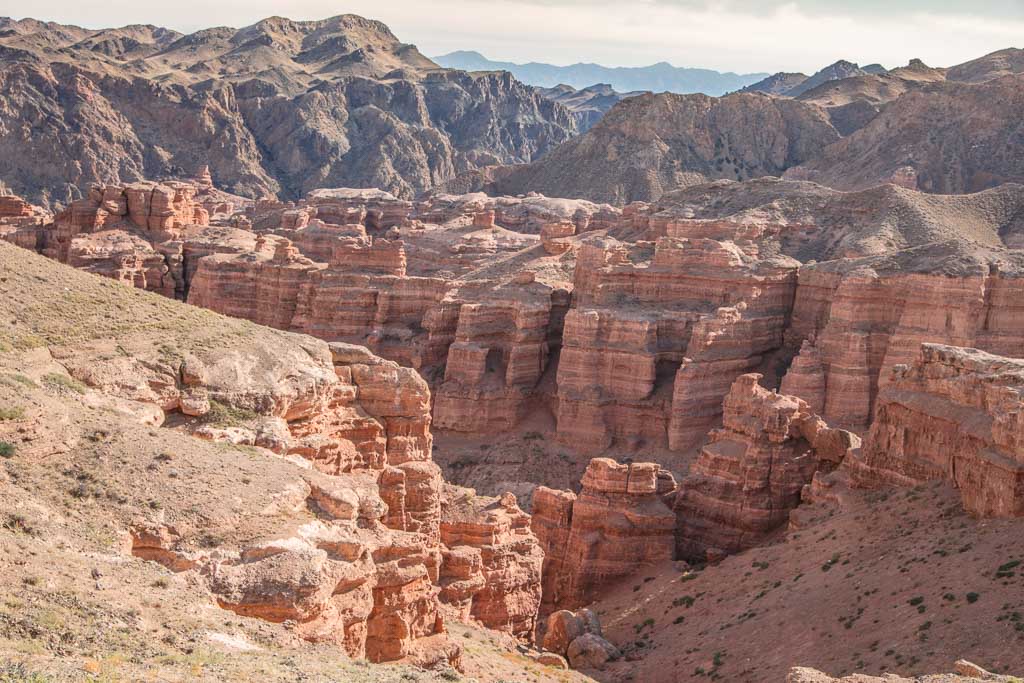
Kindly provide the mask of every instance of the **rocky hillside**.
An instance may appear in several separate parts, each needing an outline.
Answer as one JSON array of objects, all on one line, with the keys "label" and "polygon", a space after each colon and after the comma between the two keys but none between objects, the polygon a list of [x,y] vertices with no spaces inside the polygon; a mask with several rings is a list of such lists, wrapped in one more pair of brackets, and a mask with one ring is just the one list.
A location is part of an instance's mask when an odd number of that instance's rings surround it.
[{"label": "rocky hillside", "polygon": [[892,101],[864,126],[848,137],[822,150],[819,155],[789,172],[788,177],[813,180],[840,189],[861,189],[886,181],[895,181],[927,192],[940,193],[974,192],[1003,183],[1024,181],[1024,174],[1018,129],[1024,106],[1024,76],[1012,75],[980,83],[938,82],[909,90]]},{"label": "rocky hillside", "polygon": [[[1012,56],[996,54],[958,71],[932,68],[915,59],[906,66],[881,73],[852,69],[849,75],[821,79],[818,85],[799,92],[796,97],[747,92],[716,98],[662,94],[632,98],[613,107],[598,124],[581,136],[561,145],[542,160],[523,166],[494,168],[462,177],[452,188],[475,188],[498,194],[536,191],[555,196],[583,198],[620,204],[655,199],[665,192],[694,183],[696,179],[742,179],[771,175],[812,181],[843,190],[863,190],[882,183],[894,183],[925,192],[951,194],[974,192],[1004,183],[1024,181],[1017,124],[1023,110],[1020,85],[1024,76],[1012,74]],[[952,73],[972,73],[971,82],[949,78]],[[786,78],[764,86],[773,91]]]},{"label": "rocky hillside", "polygon": [[207,164],[218,187],[241,195],[294,197],[323,186],[379,187],[407,197],[479,165],[531,162],[577,131],[573,114],[506,74],[469,74],[441,69],[411,46],[400,42],[383,24],[350,14],[319,21],[297,22],[275,16],[243,29],[213,28],[186,35],[148,25],[96,31],[30,20],[1,20],[0,39],[0,178],[14,191],[45,205],[81,197],[91,183],[191,175]]},{"label": "rocky hillside", "polygon": [[536,163],[499,172],[491,188],[499,194],[516,194],[532,190],[553,196],[578,197],[618,204],[655,199],[665,192],[705,178],[725,178],[739,180],[767,175],[779,175],[786,169],[816,157],[824,147],[840,138],[822,108],[792,100],[770,98],[759,94],[738,93],[721,98],[663,93],[643,95],[619,103],[585,134],[561,146]]}]

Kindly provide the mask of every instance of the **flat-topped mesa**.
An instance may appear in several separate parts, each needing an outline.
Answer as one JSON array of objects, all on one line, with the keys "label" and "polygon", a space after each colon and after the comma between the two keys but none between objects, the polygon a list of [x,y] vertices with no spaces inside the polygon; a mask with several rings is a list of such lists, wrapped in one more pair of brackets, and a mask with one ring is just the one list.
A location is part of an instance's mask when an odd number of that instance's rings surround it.
[{"label": "flat-topped mesa", "polygon": [[[466,594],[471,593],[468,613],[486,627],[507,632],[521,639],[533,642],[541,600],[541,573],[544,555],[536,537],[531,530],[531,517],[519,508],[514,494],[506,493],[497,498],[477,497],[473,490],[448,486],[445,492],[440,530],[442,542],[449,548],[441,574],[458,579],[457,583],[447,583],[441,599],[452,598],[465,609]],[[471,591],[478,583],[471,570],[478,563],[483,582],[476,591]]]},{"label": "flat-topped mesa", "polygon": [[117,280],[139,288],[158,293],[170,298],[174,298],[177,283],[170,271],[166,255],[154,249],[150,242],[132,233],[121,230],[105,230],[73,239],[67,249],[66,262],[70,266]]},{"label": "flat-topped mesa", "polygon": [[609,458],[597,458],[590,461],[582,481],[582,488],[579,495],[539,487],[534,495],[532,528],[545,552],[544,607],[546,611],[561,608],[572,609],[591,601],[604,586],[633,573],[646,564],[674,559],[676,517],[662,499],[676,488],[671,474],[654,463],[619,464]]},{"label": "flat-topped mesa", "polygon": [[801,266],[787,346],[794,347],[813,338],[813,343],[802,347],[790,371],[801,377],[787,382],[794,392],[809,401],[823,400],[822,415],[829,423],[863,433],[870,425],[876,395],[889,379],[893,365],[912,363],[922,342],[972,347],[1003,355],[1018,355],[1024,332],[1024,280],[1019,255],[1012,252],[963,256],[943,245],[934,245],[892,256]]},{"label": "flat-topped mesa", "polygon": [[682,451],[696,444],[717,419],[727,387],[738,374],[759,368],[783,342],[783,334],[796,284],[797,261],[784,257],[758,260],[731,242],[663,238],[655,242],[622,243],[606,237],[585,240],[577,256],[575,307],[567,313],[558,374],[558,436],[564,441],[603,449],[614,444],[667,446]]},{"label": "flat-topped mesa", "polygon": [[35,207],[20,197],[13,195],[0,195],[0,219],[5,219],[31,217],[35,214]]},{"label": "flat-topped mesa", "polygon": [[[311,210],[310,214],[328,223],[341,225],[359,222],[369,229],[378,231],[401,225],[407,222],[413,209],[412,202],[399,199],[390,193],[375,189],[336,188],[314,190],[307,195],[301,204]],[[361,216],[361,220],[353,221],[354,216]]]},{"label": "flat-topped mesa", "polygon": [[889,382],[879,391],[872,425],[859,458],[850,459],[846,466],[855,482],[865,485],[884,484],[915,485],[926,481],[949,480],[959,489],[966,510],[981,517],[1024,517],[1024,360],[1001,357],[973,349],[923,343],[913,365],[893,367]]},{"label": "flat-topped mesa", "polygon": [[189,182],[167,181],[161,183],[143,182],[121,185],[94,186],[84,198],[74,201],[51,220],[40,220],[33,226],[23,224],[16,233],[4,235],[5,239],[70,265],[171,297],[184,298],[197,259],[210,253],[246,251],[252,247],[252,238],[243,239],[231,229],[210,227],[210,210],[222,212],[219,219],[234,211],[240,198]]},{"label": "flat-topped mesa", "polygon": [[473,226],[479,228],[499,227],[525,234],[542,235],[545,229],[550,229],[554,226],[568,226],[562,229],[568,236],[591,231],[608,229],[621,224],[622,210],[607,204],[600,204],[585,200],[548,197],[534,193],[521,196],[504,196],[492,197],[479,192],[460,195],[433,193],[424,197],[416,203],[412,216],[424,222],[444,223],[463,217],[470,219]]},{"label": "flat-topped mesa", "polygon": [[677,554],[684,559],[705,561],[752,547],[762,542],[787,522],[791,510],[799,504],[802,490],[818,470],[831,470],[861,443],[859,438],[844,430],[831,429],[799,398],[777,394],[759,386],[760,374],[746,374],[736,379],[724,402],[723,427],[712,432],[675,496],[674,509],[677,516]]},{"label": "flat-topped mesa", "polygon": [[365,227],[359,224],[336,225],[327,223],[317,217],[302,226],[291,229],[279,229],[274,232],[290,239],[302,254],[317,262],[326,263],[330,266],[370,274],[401,276],[406,274],[406,255],[403,242],[399,239],[375,238],[367,235]]}]

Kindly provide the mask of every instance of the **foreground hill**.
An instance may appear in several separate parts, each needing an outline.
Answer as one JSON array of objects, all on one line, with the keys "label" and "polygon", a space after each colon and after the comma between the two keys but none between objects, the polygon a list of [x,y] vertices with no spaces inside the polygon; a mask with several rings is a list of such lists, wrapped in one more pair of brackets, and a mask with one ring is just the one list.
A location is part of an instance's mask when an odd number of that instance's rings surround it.
[{"label": "foreground hill", "polygon": [[[429,391],[415,373],[374,356],[361,347],[335,345],[222,316],[68,268],[0,242],[0,389],[0,569],[8,580],[0,590],[0,677],[4,680],[287,680],[301,674],[338,682],[460,680],[456,667],[483,681],[536,678],[546,669],[515,650],[518,640],[529,643],[539,601],[540,551],[513,499],[492,500],[444,484],[430,456]],[[466,529],[482,530],[486,537],[474,540]],[[586,680],[563,671],[561,681]]]},{"label": "foreground hill", "polygon": [[0,177],[13,190],[44,204],[77,198],[93,183],[194,174],[207,163],[217,184],[224,189],[251,197],[266,195],[297,196],[320,186],[376,186],[408,197],[458,173],[485,164],[527,163],[576,132],[573,114],[506,74],[469,74],[441,69],[411,46],[400,42],[383,24],[349,14],[319,21],[297,22],[275,16],[243,29],[213,28],[186,35],[148,25],[95,30],[36,21],[0,19]]},{"label": "foreground hill", "polygon": [[[9,323],[0,334],[0,566],[8,580],[0,589],[1,674],[13,680],[157,679],[170,681],[293,680],[296,674],[339,682],[462,680],[499,681],[781,681],[796,663],[841,675],[848,672],[917,674],[946,668],[960,655],[1000,672],[1021,668],[1020,519],[978,519],[963,507],[1000,501],[1020,515],[1024,488],[986,488],[987,476],[949,486],[950,468],[922,460],[930,438],[962,466],[986,465],[1021,474],[1018,415],[1024,363],[969,350],[931,346],[883,397],[888,410],[865,442],[825,427],[802,400],[757,388],[758,375],[740,376],[726,401],[727,420],[705,446],[699,477],[677,483],[655,464],[591,460],[580,493],[546,491],[529,518],[506,496],[497,501],[454,486],[431,487],[429,433],[421,430],[428,398],[413,374],[352,345],[335,345],[221,316],[58,265],[0,242],[0,312]],[[609,661],[571,657],[584,672],[541,666],[534,651],[512,640],[510,617],[536,614],[542,581],[546,600],[550,586],[579,584],[617,654]],[[722,542],[728,529],[756,538],[709,563],[673,562],[676,524],[680,533]],[[908,466],[924,481],[880,479],[869,492],[848,489],[852,472],[891,476]],[[797,498],[769,511],[780,519],[765,534],[757,511],[796,483]],[[799,461],[820,468],[802,493],[794,466]],[[833,683],[826,675],[795,669],[790,683]],[[551,516],[551,501],[570,502],[571,515]],[[828,474],[836,446],[846,443],[839,470]],[[878,440],[906,434],[900,449]],[[973,679],[1012,682],[1012,677],[979,675]],[[748,477],[737,486],[733,466]]]}]

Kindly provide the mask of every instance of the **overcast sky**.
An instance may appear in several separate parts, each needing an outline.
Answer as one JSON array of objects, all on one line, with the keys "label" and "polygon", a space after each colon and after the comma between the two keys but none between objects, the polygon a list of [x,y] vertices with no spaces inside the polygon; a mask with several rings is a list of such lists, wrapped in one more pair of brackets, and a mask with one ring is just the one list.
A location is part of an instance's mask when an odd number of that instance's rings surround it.
[{"label": "overcast sky", "polygon": [[187,32],[215,25],[245,26],[272,14],[307,20],[350,12],[385,21],[402,41],[415,43],[428,57],[459,49],[475,50],[493,59],[567,64],[579,61],[635,66],[666,60],[677,66],[696,66],[735,71],[812,71],[841,57],[863,64],[879,62],[888,67],[902,65],[915,56],[934,66],[949,66],[1001,48],[1024,45],[1024,0],[673,0],[642,0],[638,2],[613,2],[609,0],[338,0],[178,0],[156,3],[133,0],[107,0],[95,3],[78,0],[0,0],[0,14],[22,18],[28,10],[37,18],[97,28],[135,23],[152,23]]}]

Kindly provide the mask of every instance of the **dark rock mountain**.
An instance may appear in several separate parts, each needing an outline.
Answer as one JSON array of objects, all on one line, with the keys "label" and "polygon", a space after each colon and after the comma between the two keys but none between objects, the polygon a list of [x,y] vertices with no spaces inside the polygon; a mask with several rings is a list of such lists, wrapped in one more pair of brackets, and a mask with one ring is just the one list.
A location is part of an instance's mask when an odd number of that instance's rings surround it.
[{"label": "dark rock mountain", "polygon": [[783,95],[807,80],[809,77],[805,74],[797,72],[790,73],[784,72],[778,72],[767,77],[757,82],[744,87],[740,92],[760,92],[773,95]]},{"label": "dark rock mountain", "polygon": [[808,78],[781,94],[793,97],[797,97],[827,82],[868,74],[856,64],[845,60],[840,60],[820,70]]},{"label": "dark rock mountain", "polygon": [[528,163],[578,132],[574,114],[505,73],[470,74],[443,69],[397,38],[383,24],[350,14],[321,21],[300,22],[274,17],[242,29],[213,28],[186,35],[147,25],[97,31],[30,20],[0,19],[0,178],[14,191],[45,205],[77,198],[92,183],[190,175],[208,163],[216,183],[223,189],[250,197],[271,194],[293,197],[322,186],[378,187],[408,197],[479,165]]},{"label": "dark rock mountain", "polygon": [[642,94],[642,92],[619,93],[608,84],[599,83],[582,89],[576,89],[568,85],[563,84],[550,88],[538,88],[539,92],[545,97],[563,105],[576,115],[581,132],[590,129],[613,106],[624,99]]},{"label": "dark rock mountain", "polygon": [[618,92],[641,91],[688,93],[703,93],[709,95],[719,95],[742,88],[765,77],[766,73],[739,74],[728,72],[724,73],[708,69],[676,67],[664,62],[642,67],[609,67],[591,63],[580,63],[564,66],[533,62],[524,64],[490,60],[477,52],[459,51],[433,58],[441,66],[471,71],[508,71],[524,82],[540,87],[551,88],[564,84],[577,88],[585,88],[596,83],[606,83]]},{"label": "dark rock mountain", "polygon": [[826,148],[815,158],[787,173],[787,177],[807,179],[840,189],[859,189],[890,181],[932,193],[958,193],[974,192],[1008,182],[1024,183],[1024,139],[1021,134],[1021,122],[1024,118],[1024,75],[1000,77],[983,83],[934,82],[905,93],[885,105],[877,116],[853,134]]}]

